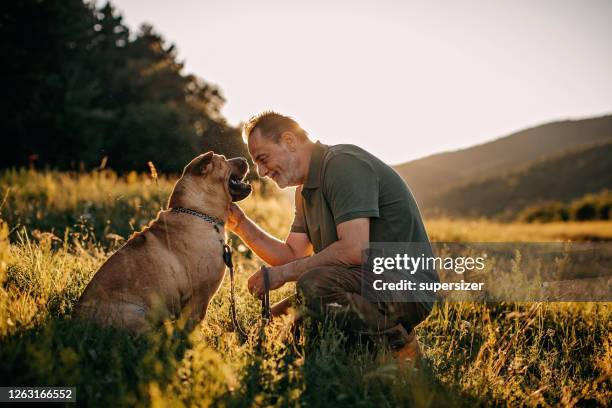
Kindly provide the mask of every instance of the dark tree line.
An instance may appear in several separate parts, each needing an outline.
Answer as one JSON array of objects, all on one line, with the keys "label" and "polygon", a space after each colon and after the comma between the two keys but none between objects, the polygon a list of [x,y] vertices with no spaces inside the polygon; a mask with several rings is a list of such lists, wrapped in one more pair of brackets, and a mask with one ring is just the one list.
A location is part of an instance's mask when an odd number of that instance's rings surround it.
[{"label": "dark tree line", "polygon": [[31,164],[61,169],[94,168],[105,156],[109,167],[118,170],[144,170],[151,160],[161,172],[178,172],[194,156],[203,151],[214,150],[227,156],[246,155],[239,130],[228,125],[220,113],[225,100],[219,88],[195,76],[183,73],[183,64],[178,61],[174,45],[170,45],[150,26],[144,25],[135,33],[131,33],[110,3],[100,6],[80,0],[19,0],[3,2],[0,8],[0,51],[2,58],[0,109],[3,115],[1,126],[0,167],[22,166]]}]

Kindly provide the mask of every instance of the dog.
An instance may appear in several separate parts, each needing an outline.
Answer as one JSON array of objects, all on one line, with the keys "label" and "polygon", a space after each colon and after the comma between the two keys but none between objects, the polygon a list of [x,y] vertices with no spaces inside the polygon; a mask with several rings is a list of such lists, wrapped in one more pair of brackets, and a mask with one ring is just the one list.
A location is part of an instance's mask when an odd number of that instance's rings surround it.
[{"label": "dog", "polygon": [[226,235],[222,222],[227,221],[231,203],[246,198],[253,188],[243,180],[250,168],[245,158],[235,158],[228,160],[223,156],[208,152],[195,158],[185,167],[168,200],[168,209],[160,211],[152,222],[140,232],[133,234],[128,241],[101,266],[87,286],[76,306],[75,318],[97,322],[101,325],[121,328],[138,335],[153,328],[165,319],[182,319],[189,328],[203,321],[209,302],[219,288],[223,279],[226,265],[223,258]]}]

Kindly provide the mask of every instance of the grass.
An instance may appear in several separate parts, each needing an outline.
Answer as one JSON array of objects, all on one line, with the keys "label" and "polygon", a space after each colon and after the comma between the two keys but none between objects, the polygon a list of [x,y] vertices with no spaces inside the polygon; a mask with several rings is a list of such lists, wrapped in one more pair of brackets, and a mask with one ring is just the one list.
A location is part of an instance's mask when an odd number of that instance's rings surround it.
[{"label": "grass", "polygon": [[607,241],[612,240],[612,221],[591,221],[577,222],[573,221],[542,223],[502,223],[485,219],[462,219],[439,218],[427,220],[426,225],[431,240],[439,242],[546,242],[569,241]]},{"label": "grass", "polygon": [[[157,333],[134,339],[119,331],[78,324],[69,319],[76,300],[101,263],[132,231],[146,224],[165,201],[173,180],[133,174],[119,178],[110,171],[79,175],[20,170],[0,174],[2,192],[10,188],[2,208],[0,234],[0,385],[76,386],[79,404],[101,406],[418,406],[526,405],[531,406],[604,406],[612,399],[612,318],[609,303],[511,303],[489,304],[457,303],[439,305],[417,331],[427,361],[420,372],[397,370],[387,349],[374,344],[350,344],[332,322],[312,323],[294,333],[288,321],[278,320],[266,327],[259,326],[259,303],[246,292],[246,278],[261,262],[233,236],[238,278],[238,312],[243,325],[252,333],[248,341],[241,345],[232,330],[227,279],[211,303],[205,322],[192,333],[185,333],[177,322],[167,322]],[[543,241],[567,239],[568,230],[580,239],[593,236],[609,237],[610,224],[563,223],[568,229],[530,228],[526,225],[498,224],[485,221],[429,220],[427,226],[432,239],[450,241]],[[293,217],[286,196],[272,192],[265,196],[258,194],[244,201],[245,212],[281,239]],[[272,296],[275,301],[294,290],[289,286]]]}]

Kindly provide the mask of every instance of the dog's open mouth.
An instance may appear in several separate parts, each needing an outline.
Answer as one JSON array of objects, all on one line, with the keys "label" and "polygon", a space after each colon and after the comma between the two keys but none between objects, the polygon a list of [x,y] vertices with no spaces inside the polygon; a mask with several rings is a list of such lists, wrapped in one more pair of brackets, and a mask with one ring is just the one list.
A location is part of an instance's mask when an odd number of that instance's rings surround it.
[{"label": "dog's open mouth", "polygon": [[235,174],[233,170],[229,178],[228,185],[229,191],[233,201],[239,201],[244,199],[250,194],[252,190],[252,186],[246,182],[242,181],[245,175],[242,176]]}]

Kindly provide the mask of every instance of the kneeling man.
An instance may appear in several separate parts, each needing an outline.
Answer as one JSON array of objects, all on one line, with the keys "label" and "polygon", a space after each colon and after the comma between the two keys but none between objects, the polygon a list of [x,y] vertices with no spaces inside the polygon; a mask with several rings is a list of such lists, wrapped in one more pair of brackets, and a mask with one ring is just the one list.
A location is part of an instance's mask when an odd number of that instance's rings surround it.
[{"label": "kneeling man", "polygon": [[[261,177],[270,177],[281,188],[296,186],[294,222],[284,243],[269,235],[246,216],[236,204],[232,205],[228,228],[240,236],[249,247],[269,265],[270,289],[276,289],[288,282],[297,281],[298,294],[309,314],[320,319],[333,316],[348,332],[384,337],[391,347],[399,351],[400,358],[417,359],[419,352],[413,329],[428,316],[432,308],[432,303],[402,302],[383,303],[370,301],[361,295],[362,265],[362,248],[369,242],[429,242],[417,205],[407,185],[391,167],[359,147],[346,144],[333,146],[311,141],[307,133],[292,118],[272,112],[265,112],[250,119],[244,126],[243,135],[248,145],[248,149]],[[251,293],[260,297],[264,290],[262,270],[249,277],[248,287]],[[286,300],[273,307],[273,314],[283,313],[290,301]]]}]

